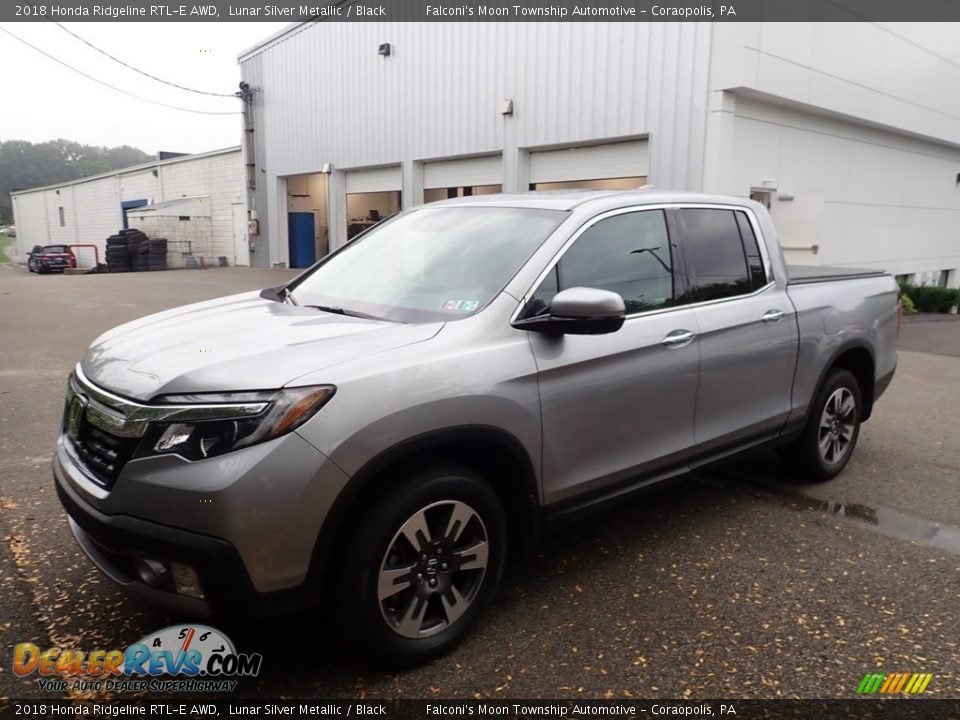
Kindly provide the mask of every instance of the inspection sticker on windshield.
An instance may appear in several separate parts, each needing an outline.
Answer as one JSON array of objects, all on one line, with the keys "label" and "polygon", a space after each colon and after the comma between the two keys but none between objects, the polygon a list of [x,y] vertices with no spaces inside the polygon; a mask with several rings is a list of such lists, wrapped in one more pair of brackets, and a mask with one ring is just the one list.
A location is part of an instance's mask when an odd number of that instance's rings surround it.
[{"label": "inspection sticker on windshield", "polygon": [[471,312],[477,309],[480,303],[475,300],[447,300],[442,303],[441,309],[447,311]]}]

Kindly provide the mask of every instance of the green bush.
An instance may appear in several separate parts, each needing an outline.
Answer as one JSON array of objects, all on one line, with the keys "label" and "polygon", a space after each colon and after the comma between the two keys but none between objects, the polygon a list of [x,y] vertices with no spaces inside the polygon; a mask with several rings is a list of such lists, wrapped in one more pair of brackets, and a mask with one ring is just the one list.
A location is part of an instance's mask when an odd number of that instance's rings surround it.
[{"label": "green bush", "polygon": [[903,293],[911,299],[916,311],[921,312],[939,313],[948,312],[951,306],[960,304],[960,290],[934,286],[914,285],[902,284]]},{"label": "green bush", "polygon": [[909,295],[903,293],[902,297],[903,309],[904,314],[913,314],[917,312],[916,308],[912,300]]}]

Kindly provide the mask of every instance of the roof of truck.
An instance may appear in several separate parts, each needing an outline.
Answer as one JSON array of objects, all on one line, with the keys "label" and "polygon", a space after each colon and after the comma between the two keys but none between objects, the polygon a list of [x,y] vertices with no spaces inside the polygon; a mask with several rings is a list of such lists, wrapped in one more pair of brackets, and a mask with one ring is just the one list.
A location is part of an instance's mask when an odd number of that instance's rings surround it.
[{"label": "roof of truck", "polygon": [[560,210],[568,210],[591,203],[599,203],[607,205],[612,201],[625,205],[699,203],[706,204],[737,205],[741,206],[752,203],[748,198],[681,191],[669,191],[653,188],[640,188],[627,190],[557,190],[514,193],[488,194],[457,198],[431,203],[431,207],[446,206],[462,206],[521,207]]}]

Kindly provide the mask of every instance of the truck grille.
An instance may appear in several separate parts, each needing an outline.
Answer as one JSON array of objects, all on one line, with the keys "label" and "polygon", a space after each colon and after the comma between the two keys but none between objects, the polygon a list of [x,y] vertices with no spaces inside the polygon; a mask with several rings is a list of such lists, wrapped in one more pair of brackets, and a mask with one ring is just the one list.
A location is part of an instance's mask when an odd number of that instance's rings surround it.
[{"label": "truck grille", "polygon": [[71,439],[78,456],[97,481],[106,489],[110,490],[124,466],[134,453],[139,443],[139,438],[120,438],[101,430],[83,419],[80,424],[78,436]]}]

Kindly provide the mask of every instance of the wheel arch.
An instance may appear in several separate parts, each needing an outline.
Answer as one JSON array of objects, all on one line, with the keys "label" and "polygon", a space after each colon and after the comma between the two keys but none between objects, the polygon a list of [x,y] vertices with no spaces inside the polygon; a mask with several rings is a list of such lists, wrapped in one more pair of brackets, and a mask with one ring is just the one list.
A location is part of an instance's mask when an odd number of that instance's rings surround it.
[{"label": "wheel arch", "polygon": [[459,426],[425,433],[405,440],[377,454],[352,476],[335,501],[324,521],[315,544],[309,575],[311,582],[320,583],[331,565],[333,551],[344,537],[352,517],[361,512],[385,481],[388,470],[407,470],[423,463],[448,461],[467,466],[485,477],[499,497],[507,517],[509,546],[532,550],[540,538],[541,524],[539,485],[533,462],[521,443],[511,434],[499,428],[488,426]]},{"label": "wheel arch", "polygon": [[852,373],[858,382],[863,404],[863,411],[861,422],[868,420],[872,412],[875,390],[875,359],[871,348],[865,342],[851,342],[837,349],[826,364],[817,382],[814,397],[815,399],[830,372],[836,368],[844,369]]}]

